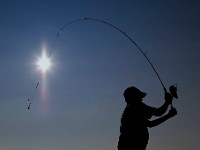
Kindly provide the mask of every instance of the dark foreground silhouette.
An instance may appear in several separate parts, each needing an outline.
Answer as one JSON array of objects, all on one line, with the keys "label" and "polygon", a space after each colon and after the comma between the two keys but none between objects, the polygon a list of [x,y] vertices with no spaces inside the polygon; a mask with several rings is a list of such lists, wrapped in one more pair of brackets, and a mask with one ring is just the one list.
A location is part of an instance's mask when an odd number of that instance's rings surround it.
[{"label": "dark foreground silhouette", "polygon": [[[164,113],[167,111],[168,107],[172,102],[173,98],[170,94],[166,92],[165,95],[165,101],[163,105],[158,108],[151,107],[147,105],[142,102],[143,99],[146,95],[146,93],[142,92],[138,89],[137,88],[132,86],[132,87],[127,88],[124,92],[124,97],[127,104],[121,118],[120,134],[118,144],[118,150],[145,150],[148,143],[149,137],[148,128],[156,126],[164,122],[170,118],[175,116],[177,113],[176,109],[172,107],[171,108],[167,114]],[[161,116],[157,119],[153,120],[148,120],[153,116]]]}]

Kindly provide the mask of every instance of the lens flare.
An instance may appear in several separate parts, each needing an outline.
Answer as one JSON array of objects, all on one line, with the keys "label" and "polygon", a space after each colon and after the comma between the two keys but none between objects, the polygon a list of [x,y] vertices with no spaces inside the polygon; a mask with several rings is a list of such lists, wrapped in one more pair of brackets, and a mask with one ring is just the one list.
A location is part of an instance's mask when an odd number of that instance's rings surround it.
[{"label": "lens flare", "polygon": [[47,71],[48,70],[49,70],[52,64],[51,65],[51,61],[49,57],[47,57],[46,52],[43,50],[42,56],[38,59],[37,63],[38,67],[42,72],[44,75]]}]

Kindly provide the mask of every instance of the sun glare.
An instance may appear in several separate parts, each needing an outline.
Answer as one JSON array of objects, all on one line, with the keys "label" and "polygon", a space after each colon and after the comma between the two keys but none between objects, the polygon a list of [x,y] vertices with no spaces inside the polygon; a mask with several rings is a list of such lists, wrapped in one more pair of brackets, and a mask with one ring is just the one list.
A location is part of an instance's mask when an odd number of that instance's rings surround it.
[{"label": "sun glare", "polygon": [[38,59],[37,64],[39,68],[42,72],[43,73],[45,74],[47,70],[49,70],[51,66],[51,62],[49,57],[47,57],[45,52],[44,50],[42,56]]}]

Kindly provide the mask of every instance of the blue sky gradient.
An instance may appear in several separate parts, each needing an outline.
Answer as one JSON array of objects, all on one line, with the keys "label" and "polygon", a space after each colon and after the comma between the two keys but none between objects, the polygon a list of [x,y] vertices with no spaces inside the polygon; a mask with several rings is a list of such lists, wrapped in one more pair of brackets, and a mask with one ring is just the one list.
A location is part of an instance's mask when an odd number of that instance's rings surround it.
[{"label": "blue sky gradient", "polygon": [[[53,65],[45,78],[41,78],[41,74],[34,63],[41,54],[42,48],[46,47],[47,53],[51,50],[59,28],[71,20],[87,17],[102,19],[115,25],[128,34],[145,51],[159,73],[166,87],[178,83],[179,100],[173,101],[179,115],[160,126],[150,129],[150,139],[147,149],[152,150],[158,149],[167,150],[186,150],[190,149],[198,150],[200,146],[199,141],[200,137],[199,100],[200,53],[199,49],[200,45],[200,2],[192,0],[155,0],[151,1],[127,0],[123,1],[117,0],[101,0],[97,1],[87,0],[62,1],[56,0],[21,0],[17,1],[11,0],[2,0],[0,7],[0,81],[1,85],[0,96],[0,150],[66,150],[112,150],[117,149],[121,114],[125,106],[122,93],[128,86],[135,85],[148,94],[144,101],[147,105],[158,107],[164,102],[164,93],[161,85],[149,64],[134,45],[118,32],[106,25],[98,22],[85,21],[74,23],[63,30],[57,42],[51,58]],[[40,85],[35,94],[29,112],[27,108],[27,99],[33,95],[35,86],[39,80]]]}]

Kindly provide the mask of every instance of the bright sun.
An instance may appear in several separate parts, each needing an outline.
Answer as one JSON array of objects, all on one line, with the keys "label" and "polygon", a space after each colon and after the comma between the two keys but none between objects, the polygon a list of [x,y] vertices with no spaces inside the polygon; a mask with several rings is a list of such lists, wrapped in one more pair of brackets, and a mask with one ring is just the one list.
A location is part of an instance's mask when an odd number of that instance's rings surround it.
[{"label": "bright sun", "polygon": [[42,56],[38,59],[37,64],[39,68],[42,72],[43,73],[45,74],[47,70],[49,70],[51,66],[51,62],[49,57],[47,57],[45,52],[44,50]]}]

